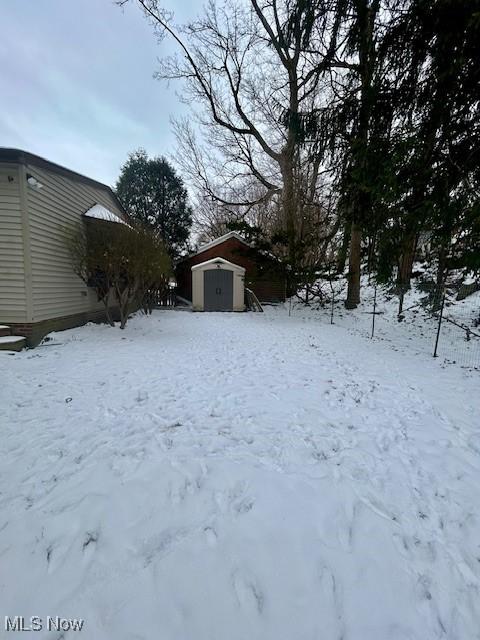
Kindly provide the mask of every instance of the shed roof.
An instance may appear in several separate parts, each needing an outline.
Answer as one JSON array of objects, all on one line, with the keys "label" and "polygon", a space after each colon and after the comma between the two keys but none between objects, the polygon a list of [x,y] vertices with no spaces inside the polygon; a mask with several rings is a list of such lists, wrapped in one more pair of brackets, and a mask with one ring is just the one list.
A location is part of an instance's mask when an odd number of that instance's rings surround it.
[{"label": "shed roof", "polygon": [[195,265],[191,267],[192,271],[203,268],[220,263],[224,265],[232,268],[232,270],[236,270],[242,273],[245,273],[246,269],[243,267],[220,257],[216,257]]},{"label": "shed roof", "polygon": [[202,253],[231,239],[235,239],[240,242],[246,246],[251,248],[253,246],[245,240],[241,235],[234,231],[231,231],[209,242],[202,245],[195,251],[183,257],[178,260],[179,263],[187,260]]}]

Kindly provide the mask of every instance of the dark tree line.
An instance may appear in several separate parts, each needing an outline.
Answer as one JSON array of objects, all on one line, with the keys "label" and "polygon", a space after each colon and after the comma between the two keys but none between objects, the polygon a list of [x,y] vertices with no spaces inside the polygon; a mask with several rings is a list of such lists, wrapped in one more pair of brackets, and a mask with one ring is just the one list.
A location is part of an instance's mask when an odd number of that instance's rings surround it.
[{"label": "dark tree line", "polygon": [[480,193],[480,0],[236,0],[208,3],[200,18],[180,27],[157,0],[130,0],[138,3],[160,38],[170,37],[178,44],[179,55],[163,61],[158,77],[183,81],[184,98],[191,101],[196,123],[177,122],[180,161],[197,191],[201,230],[207,235],[231,224],[253,230],[260,241],[278,255],[291,275],[293,287],[313,281],[324,268],[347,269],[347,307],[354,308],[360,301],[360,275],[365,265],[380,281],[393,283],[401,297],[409,287],[418,240],[427,236],[437,268],[437,285],[440,289],[450,268],[480,271],[479,241]]}]

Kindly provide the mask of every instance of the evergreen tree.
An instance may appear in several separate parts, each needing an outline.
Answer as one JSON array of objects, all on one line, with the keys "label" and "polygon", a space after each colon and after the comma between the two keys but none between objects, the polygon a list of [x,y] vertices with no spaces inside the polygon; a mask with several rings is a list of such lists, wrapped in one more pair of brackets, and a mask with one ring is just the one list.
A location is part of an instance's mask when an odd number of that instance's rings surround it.
[{"label": "evergreen tree", "polygon": [[139,149],[129,155],[127,162],[123,165],[116,187],[116,193],[132,218],[145,225],[161,237],[169,253],[173,257],[177,256],[186,245],[192,223],[192,210],[188,203],[188,196],[182,180],[166,159],[162,157],[149,158],[145,150]]},{"label": "evergreen tree", "polygon": [[[397,200],[388,243],[384,241],[385,255],[398,261],[397,284],[401,295],[409,286],[417,240],[420,233],[428,232],[436,249],[438,261],[437,285],[441,289],[449,260],[459,266],[462,262],[462,247],[471,247],[478,228],[480,145],[480,66],[480,0],[410,0],[407,9],[391,27],[386,45],[390,74],[397,78],[395,100],[397,126],[395,148]],[[452,240],[457,248],[452,252]]]},{"label": "evergreen tree", "polygon": [[[362,251],[362,239],[366,233],[368,238],[374,241],[378,224],[378,195],[382,189],[392,113],[388,91],[389,87],[384,71],[380,45],[385,27],[382,23],[382,13],[386,4],[380,0],[348,0],[349,11],[343,23],[346,34],[345,65],[348,71],[337,83],[341,87],[333,113],[329,135],[336,141],[339,171],[338,187],[339,193],[339,211],[345,222],[345,234],[349,233],[348,286],[346,307],[353,310],[360,301],[360,274]],[[343,266],[345,257],[339,257],[339,267]],[[346,236],[342,247],[346,257]],[[373,255],[374,243],[370,249]]]}]

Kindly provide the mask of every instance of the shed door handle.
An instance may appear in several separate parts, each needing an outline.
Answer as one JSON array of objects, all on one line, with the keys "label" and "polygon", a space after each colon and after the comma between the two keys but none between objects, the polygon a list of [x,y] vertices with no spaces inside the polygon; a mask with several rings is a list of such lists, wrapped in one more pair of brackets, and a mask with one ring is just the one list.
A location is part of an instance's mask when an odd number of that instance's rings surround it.
[{"label": "shed door handle", "polygon": [[221,294],[221,288],[216,288],[216,294],[219,295]]}]

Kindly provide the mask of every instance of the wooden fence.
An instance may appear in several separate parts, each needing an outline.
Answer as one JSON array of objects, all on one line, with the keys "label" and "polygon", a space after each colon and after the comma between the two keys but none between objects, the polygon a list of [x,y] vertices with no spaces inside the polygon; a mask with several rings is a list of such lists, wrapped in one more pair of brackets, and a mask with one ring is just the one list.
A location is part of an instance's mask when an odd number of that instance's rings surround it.
[{"label": "wooden fence", "polygon": [[152,308],[157,308],[176,307],[176,298],[175,289],[166,288],[165,289],[155,290],[150,290],[148,293]]}]

